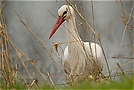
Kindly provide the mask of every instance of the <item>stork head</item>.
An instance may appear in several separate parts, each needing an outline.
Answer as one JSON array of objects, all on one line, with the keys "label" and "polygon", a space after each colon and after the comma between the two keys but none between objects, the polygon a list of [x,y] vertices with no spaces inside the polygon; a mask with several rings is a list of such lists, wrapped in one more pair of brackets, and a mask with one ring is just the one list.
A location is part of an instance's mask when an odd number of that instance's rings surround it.
[{"label": "stork head", "polygon": [[58,18],[50,34],[49,39],[50,39],[59,27],[64,21],[69,19],[72,18],[70,17],[75,18],[74,10],[71,6],[67,5],[65,5],[61,6],[61,7],[58,11]]},{"label": "stork head", "polygon": [[58,11],[58,15],[59,17],[63,17],[65,21],[66,20],[68,19],[73,15],[74,17],[74,10],[71,6],[67,5],[63,5]]}]

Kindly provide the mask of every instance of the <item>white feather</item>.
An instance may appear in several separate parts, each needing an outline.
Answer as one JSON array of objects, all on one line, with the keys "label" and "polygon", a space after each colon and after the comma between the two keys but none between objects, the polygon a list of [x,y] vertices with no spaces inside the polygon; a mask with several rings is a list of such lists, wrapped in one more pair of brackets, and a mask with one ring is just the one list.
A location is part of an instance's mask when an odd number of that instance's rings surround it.
[{"label": "white feather", "polygon": [[102,60],[103,55],[101,47],[97,44],[95,43],[83,42],[79,36],[77,32],[75,20],[75,14],[74,10],[71,6],[67,5],[63,5],[58,11],[59,16],[63,17],[62,16],[65,11],[67,11],[67,12],[64,16],[66,17],[64,18],[66,22],[66,28],[68,40],[68,46],[66,47],[64,52],[63,63],[62,63],[65,68],[66,73],[69,74],[75,74],[79,75],[84,74],[92,74],[90,73],[102,70],[103,66],[103,58]]}]

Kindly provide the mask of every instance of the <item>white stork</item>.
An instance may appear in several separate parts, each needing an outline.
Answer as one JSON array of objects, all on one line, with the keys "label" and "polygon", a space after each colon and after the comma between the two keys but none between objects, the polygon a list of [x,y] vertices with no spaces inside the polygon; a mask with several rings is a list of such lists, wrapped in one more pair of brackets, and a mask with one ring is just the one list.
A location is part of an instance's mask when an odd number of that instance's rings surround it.
[{"label": "white stork", "polygon": [[98,44],[89,42],[83,42],[79,36],[77,32],[75,20],[75,12],[73,8],[71,6],[67,5],[63,5],[58,11],[58,18],[53,28],[51,34],[50,32],[49,40],[55,32],[64,21],[66,21],[66,28],[68,40],[68,46],[66,47],[64,52],[63,63],[62,63],[64,67],[65,72],[70,75],[75,75],[79,76],[83,75],[92,74],[96,72],[98,73],[98,72],[102,70],[103,66],[103,62],[102,59],[103,55],[101,47]]}]

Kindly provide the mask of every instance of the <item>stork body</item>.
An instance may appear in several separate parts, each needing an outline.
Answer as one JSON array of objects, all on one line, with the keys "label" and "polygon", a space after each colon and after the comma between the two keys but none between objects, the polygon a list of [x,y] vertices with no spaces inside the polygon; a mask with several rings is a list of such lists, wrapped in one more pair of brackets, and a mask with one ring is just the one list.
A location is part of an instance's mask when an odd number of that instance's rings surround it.
[{"label": "stork body", "polygon": [[71,6],[67,5],[63,5],[58,11],[58,15],[59,15],[58,19],[51,33],[49,38],[53,37],[52,36],[61,24],[65,21],[66,21],[66,28],[68,40],[68,45],[65,49],[64,54],[63,61],[62,65],[66,68],[64,68],[66,73],[70,75],[76,75],[91,74],[91,72],[96,72],[102,70],[103,64],[102,57],[103,55],[101,47],[97,44],[95,43],[83,42],[79,36],[77,32],[75,20],[75,14],[74,10]]}]

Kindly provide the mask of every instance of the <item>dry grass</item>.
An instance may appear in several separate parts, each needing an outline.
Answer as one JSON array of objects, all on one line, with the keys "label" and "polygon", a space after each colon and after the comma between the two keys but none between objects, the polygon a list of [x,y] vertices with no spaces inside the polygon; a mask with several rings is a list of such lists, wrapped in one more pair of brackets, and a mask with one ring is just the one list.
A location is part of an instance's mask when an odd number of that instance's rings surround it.
[{"label": "dry grass", "polygon": [[[24,60],[24,59],[29,62],[33,66],[37,73],[39,73],[42,78],[43,78],[47,85],[49,85],[54,88],[56,89],[57,87],[53,82],[51,75],[48,71],[47,74],[47,76],[43,75],[43,74],[40,70],[36,65],[35,61],[31,58],[30,58],[20,49],[12,42],[8,35],[8,33],[6,27],[6,23],[2,15],[2,9],[4,5],[3,1],[2,3],[2,6],[0,10],[0,17],[1,21],[0,26],[0,48],[1,46],[0,57],[1,61],[0,62],[0,70],[1,86],[9,88],[16,85],[16,83],[21,82],[25,88],[29,89],[36,88],[40,88],[40,86],[38,83],[38,78],[37,80],[33,78],[28,69]],[[112,75],[111,76],[111,71],[109,67],[107,58],[105,54],[101,40],[99,34],[96,33],[94,25],[94,14],[93,1],[91,1],[92,7],[92,20],[93,24],[92,26],[85,20],[84,15],[83,15],[77,10],[76,6],[74,6],[72,2],[68,0],[66,0],[66,4],[68,4],[72,6],[81,19],[82,22],[78,23],[78,27],[79,25],[83,25],[85,32],[89,33],[89,29],[91,34],[92,31],[92,33],[94,38],[94,42],[99,41],[99,43],[102,48],[104,56],[108,71],[109,75],[108,76],[104,76],[102,73],[100,74],[98,79],[96,80],[94,76],[92,75],[85,76],[84,80],[83,81],[91,80],[95,80],[99,82],[99,81],[104,82],[108,82],[109,79],[118,75],[125,74],[126,76],[126,73],[125,72],[131,72],[134,70],[127,71],[123,71],[122,67],[130,64],[131,63],[133,63],[134,58],[130,58],[130,61],[121,65],[118,62],[117,65],[119,67],[114,69],[119,69],[123,72],[119,73],[116,73]],[[46,52],[51,59],[55,62],[56,66],[62,70],[64,72],[62,68],[67,69],[64,67],[58,62],[54,58],[51,54],[54,54],[57,58],[61,59],[58,54],[57,55],[59,49],[64,50],[60,47],[62,44],[71,43],[69,42],[58,42],[54,43],[54,46],[56,50],[56,52],[53,50],[37,36],[25,23],[13,8],[11,5],[11,7],[13,11],[13,13],[18,19],[27,29],[33,36],[38,42]],[[124,31],[122,35],[122,39],[120,43],[121,46],[124,39],[125,32],[128,32],[128,34],[130,38],[131,44],[127,44],[130,46],[132,46],[133,49],[131,54],[132,56],[134,51],[132,38],[130,32],[134,27],[134,25],[130,25],[130,20],[133,19],[132,12],[134,7],[132,7],[128,20],[127,21],[127,17],[126,17],[123,5],[123,1],[121,0],[120,1],[120,2],[122,9],[123,14],[122,18],[124,23]],[[28,76],[32,81],[29,85],[27,81],[26,79],[21,73],[18,69],[19,65],[13,61],[15,61],[18,60],[20,61]],[[18,57],[14,60],[11,52],[9,51],[13,50],[16,54],[17,56]],[[120,57],[117,53],[117,55],[116,57],[112,57],[117,59],[120,58],[125,58],[129,59],[128,57]],[[67,83],[71,83],[71,85],[73,85],[71,81]],[[118,50],[119,52],[120,50],[120,45]],[[66,28],[65,25],[64,27]],[[89,41],[90,43],[90,38]],[[129,28],[130,27],[132,28]]]}]

